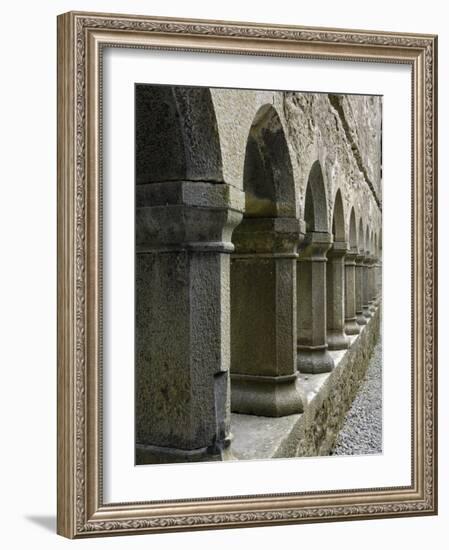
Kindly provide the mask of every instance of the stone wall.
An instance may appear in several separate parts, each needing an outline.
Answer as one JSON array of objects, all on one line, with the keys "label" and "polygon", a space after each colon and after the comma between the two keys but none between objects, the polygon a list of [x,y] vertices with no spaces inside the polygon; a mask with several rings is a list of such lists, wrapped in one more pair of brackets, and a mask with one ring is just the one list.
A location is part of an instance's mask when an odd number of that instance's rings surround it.
[{"label": "stone wall", "polygon": [[[221,147],[224,180],[243,190],[243,174],[247,140],[250,129],[260,110],[269,104],[276,110],[288,143],[296,190],[295,205],[298,219],[304,218],[305,193],[309,174],[314,161],[319,160],[325,184],[328,207],[328,222],[330,226],[334,200],[337,190],[341,188],[345,209],[348,214],[351,207],[355,207],[357,223],[363,217],[370,220],[371,228],[378,234],[381,229],[381,202],[382,198],[381,183],[381,127],[382,105],[380,96],[341,95],[289,92],[277,92],[244,90],[210,89],[216,115]],[[346,232],[350,229],[346,219]]]}]

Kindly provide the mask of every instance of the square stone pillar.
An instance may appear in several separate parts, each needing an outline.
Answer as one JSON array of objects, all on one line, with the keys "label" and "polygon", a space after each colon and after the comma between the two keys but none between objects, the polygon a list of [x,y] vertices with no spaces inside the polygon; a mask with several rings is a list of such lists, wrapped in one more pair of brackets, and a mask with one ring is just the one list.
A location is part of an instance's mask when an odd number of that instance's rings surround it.
[{"label": "square stone pillar", "polygon": [[334,366],[333,360],[328,350],[327,337],[327,325],[326,274],[327,252],[333,241],[331,234],[324,232],[308,232],[298,256],[297,267],[297,297],[298,301],[297,312],[298,324],[297,347],[297,366],[299,371],[305,373],[315,373],[330,372]]},{"label": "square stone pillar", "polygon": [[136,202],[136,339],[135,343],[136,371],[136,425],[137,461],[145,462],[145,457],[151,456],[151,461],[179,461],[223,458],[230,441],[230,383],[229,378],[230,356],[230,254],[234,248],[231,242],[232,231],[241,220],[244,203],[243,193],[228,185],[203,182],[175,181],[137,186]]},{"label": "square stone pillar", "polygon": [[327,254],[328,261],[326,266],[327,288],[327,335],[328,349],[335,350],[347,349],[349,345],[349,340],[345,332],[345,257],[348,250],[348,246],[346,242],[334,242]]},{"label": "square stone pillar", "polygon": [[356,262],[357,252],[353,251],[348,251],[345,257],[345,333],[349,335],[355,335],[360,332],[360,328],[357,322],[356,309]]},{"label": "square stone pillar", "polygon": [[370,266],[369,253],[365,252],[363,261],[362,265],[363,281],[363,313],[364,317],[368,319],[372,317],[370,298]]},{"label": "square stone pillar", "polygon": [[369,292],[369,307],[371,312],[374,312],[376,309],[376,302],[375,279],[375,265],[376,261],[373,255],[368,256],[368,270]]},{"label": "square stone pillar", "polygon": [[296,270],[297,248],[299,240],[299,222],[293,218],[245,218],[233,233],[233,241],[236,250],[231,259],[231,407],[234,412],[264,416],[276,417],[303,412],[302,400],[296,386]]},{"label": "square stone pillar", "polygon": [[382,292],[382,267],[381,262],[379,258],[376,258],[375,269],[375,286],[377,302],[381,302]]},{"label": "square stone pillar", "polygon": [[356,281],[356,315],[357,321],[359,325],[364,325],[368,323],[364,314],[363,306],[364,296],[364,255],[359,253],[355,259],[356,267],[355,265]]}]

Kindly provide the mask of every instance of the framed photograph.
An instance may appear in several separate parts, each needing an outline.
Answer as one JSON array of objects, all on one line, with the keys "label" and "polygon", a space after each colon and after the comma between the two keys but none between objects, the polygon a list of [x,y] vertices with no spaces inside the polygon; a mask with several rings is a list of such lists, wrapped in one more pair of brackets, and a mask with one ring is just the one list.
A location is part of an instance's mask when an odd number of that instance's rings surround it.
[{"label": "framed photograph", "polygon": [[58,16],[58,533],[69,538],[437,514],[437,310],[436,158],[437,154],[437,36],[428,35],[72,12]]}]

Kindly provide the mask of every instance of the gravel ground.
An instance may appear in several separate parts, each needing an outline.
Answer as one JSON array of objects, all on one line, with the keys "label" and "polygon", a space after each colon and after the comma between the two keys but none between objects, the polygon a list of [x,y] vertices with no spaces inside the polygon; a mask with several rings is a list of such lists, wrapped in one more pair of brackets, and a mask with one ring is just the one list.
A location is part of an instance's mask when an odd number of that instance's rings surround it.
[{"label": "gravel ground", "polygon": [[382,345],[380,341],[374,348],[366,374],[358,393],[351,407],[346,416],[345,422],[331,454],[340,455],[378,454],[382,452]]}]

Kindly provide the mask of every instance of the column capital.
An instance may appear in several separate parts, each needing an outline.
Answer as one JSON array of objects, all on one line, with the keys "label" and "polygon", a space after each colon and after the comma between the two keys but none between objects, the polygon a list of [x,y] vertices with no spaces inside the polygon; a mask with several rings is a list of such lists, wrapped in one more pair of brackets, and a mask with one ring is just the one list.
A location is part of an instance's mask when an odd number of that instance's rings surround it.
[{"label": "column capital", "polygon": [[327,253],[333,242],[332,234],[325,232],[308,232],[305,237],[299,251],[299,261],[327,261],[326,253]]},{"label": "column capital", "polygon": [[363,265],[363,264],[365,260],[365,255],[363,251],[358,251],[355,257],[355,262],[357,266]]},{"label": "column capital", "polygon": [[332,245],[327,254],[329,258],[342,258],[346,256],[349,251],[349,247],[346,241],[334,241]]},{"label": "column capital", "polygon": [[366,253],[364,259],[364,265],[367,265],[365,266],[370,267],[374,265],[375,261],[376,261],[374,256],[372,254],[368,253]]},{"label": "column capital", "polygon": [[346,254],[345,259],[345,265],[355,265],[357,256],[358,254],[357,250],[351,249],[349,249]]},{"label": "column capital", "polygon": [[233,233],[233,242],[235,246],[236,254],[259,254],[281,255],[297,257],[297,248],[301,237],[299,221],[295,218],[284,217],[268,218],[257,218],[245,217]]},{"label": "column capital", "polygon": [[136,247],[138,253],[166,250],[197,250],[215,252],[232,252],[234,247],[231,241],[232,232],[241,220],[244,209],[244,192],[224,183],[213,184],[208,182],[175,181],[171,182],[155,183],[136,186]]}]

